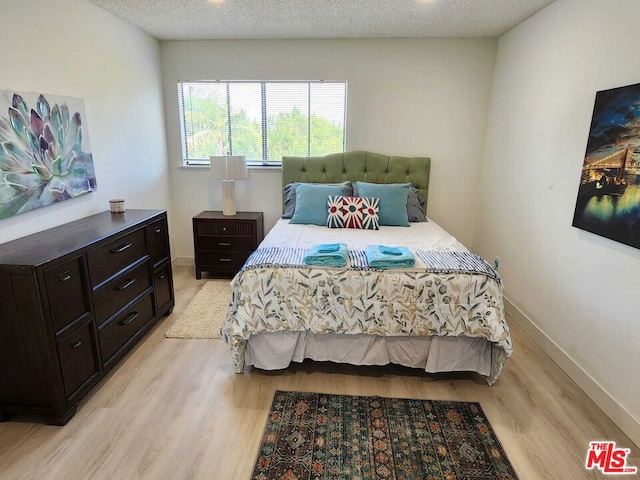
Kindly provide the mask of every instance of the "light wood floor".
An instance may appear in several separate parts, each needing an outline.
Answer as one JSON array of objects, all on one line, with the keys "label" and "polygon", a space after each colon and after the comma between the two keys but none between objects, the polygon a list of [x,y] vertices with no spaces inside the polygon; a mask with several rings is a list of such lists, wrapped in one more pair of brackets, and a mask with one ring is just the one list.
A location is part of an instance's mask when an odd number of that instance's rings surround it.
[{"label": "light wood floor", "polygon": [[234,375],[228,347],[220,340],[184,340],[164,338],[164,332],[202,285],[203,280],[197,282],[191,268],[179,267],[174,270],[177,302],[173,315],[163,319],[82,402],[75,417],[64,427],[46,426],[35,418],[19,417],[0,425],[0,479],[248,479],[250,475],[275,389],[433,399],[479,401],[521,480],[604,478],[600,473],[585,471],[584,463],[589,440],[611,440],[633,452],[627,464],[640,466],[639,450],[520,328],[510,320],[515,351],[495,385],[490,388],[482,377],[470,374],[430,375],[397,368],[329,367],[322,365],[302,366],[278,373],[248,372],[242,375]]}]

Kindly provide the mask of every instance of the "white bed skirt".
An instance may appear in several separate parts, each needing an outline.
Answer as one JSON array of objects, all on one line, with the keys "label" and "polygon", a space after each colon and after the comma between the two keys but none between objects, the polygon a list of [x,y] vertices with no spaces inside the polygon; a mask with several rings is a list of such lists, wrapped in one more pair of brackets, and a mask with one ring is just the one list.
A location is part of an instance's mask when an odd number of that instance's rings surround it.
[{"label": "white bed skirt", "polygon": [[391,363],[424,370],[429,373],[463,371],[472,371],[486,376],[490,376],[492,343],[482,338],[434,336],[414,336],[390,337],[362,334],[316,334],[305,332],[271,332],[255,334],[248,339],[245,354],[245,365],[267,370],[286,369],[291,362],[301,362],[305,359],[360,365],[385,365]]}]

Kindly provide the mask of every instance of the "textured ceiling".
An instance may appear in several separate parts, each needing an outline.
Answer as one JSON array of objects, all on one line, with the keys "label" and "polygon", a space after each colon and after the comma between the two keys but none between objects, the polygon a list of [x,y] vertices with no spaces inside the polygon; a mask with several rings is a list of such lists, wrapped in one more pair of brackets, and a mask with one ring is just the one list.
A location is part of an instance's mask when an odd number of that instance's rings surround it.
[{"label": "textured ceiling", "polygon": [[312,38],[390,38],[423,37],[498,37],[555,0],[88,0],[139,27],[159,39],[289,39]]}]

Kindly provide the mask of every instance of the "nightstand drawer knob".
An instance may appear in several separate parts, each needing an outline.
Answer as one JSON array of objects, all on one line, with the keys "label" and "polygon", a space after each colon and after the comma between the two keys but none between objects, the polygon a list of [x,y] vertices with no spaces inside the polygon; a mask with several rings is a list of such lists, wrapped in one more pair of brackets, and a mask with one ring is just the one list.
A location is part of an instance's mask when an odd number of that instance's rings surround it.
[{"label": "nightstand drawer knob", "polygon": [[157,233],[161,233],[162,231],[161,227],[157,226],[156,228],[155,226],[154,232]]},{"label": "nightstand drawer knob", "polygon": [[221,246],[231,246],[231,243],[225,242],[219,242],[218,245]]},{"label": "nightstand drawer knob", "polygon": [[74,341],[71,345],[72,350],[73,349],[76,349],[80,347],[82,345],[82,341],[79,337],[78,339]]},{"label": "nightstand drawer knob", "polygon": [[222,228],[223,231],[227,231],[227,227],[226,226]]}]

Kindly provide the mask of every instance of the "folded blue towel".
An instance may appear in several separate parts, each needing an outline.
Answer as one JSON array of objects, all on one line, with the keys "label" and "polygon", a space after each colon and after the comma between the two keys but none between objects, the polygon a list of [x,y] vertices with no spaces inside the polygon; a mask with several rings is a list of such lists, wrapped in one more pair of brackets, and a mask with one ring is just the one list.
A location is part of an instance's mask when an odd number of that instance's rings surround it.
[{"label": "folded blue towel", "polygon": [[334,244],[321,244],[312,246],[306,253],[304,260],[304,264],[312,266],[341,267],[346,266],[348,255],[347,245],[343,243],[338,243]]},{"label": "folded blue towel", "polygon": [[380,252],[385,255],[391,255],[395,256],[402,255],[403,251],[399,248],[395,247],[380,246]]},{"label": "folded blue towel", "polygon": [[334,244],[322,244],[318,246],[318,253],[330,253],[335,252],[339,250],[341,244],[337,243],[332,243]]},{"label": "folded blue towel", "polygon": [[370,266],[382,269],[403,268],[409,268],[415,266],[415,259],[410,250],[406,247],[391,247],[379,245],[370,245],[365,248],[365,255]]}]

